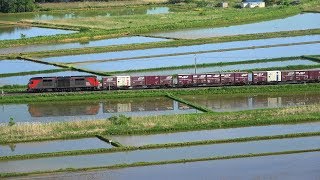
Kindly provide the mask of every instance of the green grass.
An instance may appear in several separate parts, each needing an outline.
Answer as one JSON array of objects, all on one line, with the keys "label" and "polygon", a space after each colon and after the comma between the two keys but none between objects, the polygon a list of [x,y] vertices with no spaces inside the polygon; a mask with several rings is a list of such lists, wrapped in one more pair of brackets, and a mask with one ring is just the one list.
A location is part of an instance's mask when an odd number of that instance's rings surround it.
[{"label": "green grass", "polygon": [[310,149],[308,150],[294,150],[290,151],[274,152],[261,153],[253,154],[233,155],[229,156],[209,157],[208,158],[188,159],[184,159],[168,161],[152,162],[141,162],[129,164],[120,164],[112,166],[93,167],[87,168],[82,168],[76,169],[72,168],[55,170],[49,171],[38,171],[22,173],[0,173],[0,177],[4,178],[7,177],[11,177],[26,176],[31,175],[50,174],[62,172],[77,172],[93,170],[112,169],[116,169],[130,167],[139,167],[143,166],[160,165],[170,164],[183,163],[194,162],[205,161],[220,160],[231,159],[246,158],[251,157],[272,156],[279,155],[294,154],[299,153],[316,152],[320,151],[320,149]]}]

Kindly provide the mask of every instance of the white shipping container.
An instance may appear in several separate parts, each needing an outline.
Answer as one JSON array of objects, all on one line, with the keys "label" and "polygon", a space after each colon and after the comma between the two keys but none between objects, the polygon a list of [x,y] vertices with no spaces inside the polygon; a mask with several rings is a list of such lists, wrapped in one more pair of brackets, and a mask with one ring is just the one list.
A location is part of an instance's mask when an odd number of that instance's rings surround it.
[{"label": "white shipping container", "polygon": [[117,76],[117,87],[124,87],[131,86],[131,81],[130,76]]},{"label": "white shipping container", "polygon": [[267,81],[270,82],[276,82],[281,81],[281,71],[267,71]]}]

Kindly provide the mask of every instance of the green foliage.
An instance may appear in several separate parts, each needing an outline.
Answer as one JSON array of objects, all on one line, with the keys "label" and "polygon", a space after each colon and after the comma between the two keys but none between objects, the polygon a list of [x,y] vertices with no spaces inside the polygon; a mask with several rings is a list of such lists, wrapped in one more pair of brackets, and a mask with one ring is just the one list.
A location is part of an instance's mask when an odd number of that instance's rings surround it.
[{"label": "green foliage", "polygon": [[208,6],[208,2],[204,0],[200,0],[202,1],[196,1],[197,7],[207,7]]},{"label": "green foliage", "polygon": [[10,117],[9,121],[8,126],[12,126],[15,125],[14,118],[12,117]]},{"label": "green foliage", "polygon": [[35,7],[35,5],[34,0],[0,0],[0,12],[7,13],[24,12],[29,12],[34,11]]},{"label": "green foliage", "polygon": [[124,115],[121,115],[117,116],[113,116],[107,119],[109,120],[113,123],[111,124],[118,125],[128,125],[131,120],[131,117],[127,117]]},{"label": "green foliage", "polygon": [[21,33],[20,35],[21,39],[25,39],[26,37],[26,35]]}]

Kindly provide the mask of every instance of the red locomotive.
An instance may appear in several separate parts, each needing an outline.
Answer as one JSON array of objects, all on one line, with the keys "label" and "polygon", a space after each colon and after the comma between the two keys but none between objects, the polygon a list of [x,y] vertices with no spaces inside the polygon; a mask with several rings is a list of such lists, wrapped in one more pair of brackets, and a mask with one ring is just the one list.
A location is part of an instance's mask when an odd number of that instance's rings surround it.
[{"label": "red locomotive", "polygon": [[62,77],[34,77],[29,80],[28,87],[28,92],[34,92],[53,91],[70,91],[91,90],[97,90],[99,86],[99,82],[96,76],[64,76]]}]

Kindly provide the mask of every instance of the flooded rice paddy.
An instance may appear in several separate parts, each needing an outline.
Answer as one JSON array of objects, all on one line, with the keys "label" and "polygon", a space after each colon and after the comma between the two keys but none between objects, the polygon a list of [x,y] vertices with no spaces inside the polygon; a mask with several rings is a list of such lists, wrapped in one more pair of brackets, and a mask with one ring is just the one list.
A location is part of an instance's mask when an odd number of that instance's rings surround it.
[{"label": "flooded rice paddy", "polygon": [[[247,64],[242,64],[230,65],[222,66],[202,67],[197,67],[196,72],[199,73],[222,72],[227,71],[246,70],[253,69],[265,68],[278,67],[281,69],[281,67],[293,66],[298,65],[316,65],[319,63],[312,61],[308,60],[296,59],[298,60],[278,61],[270,62],[266,62]],[[130,76],[139,75],[164,75],[185,74],[190,74],[195,73],[195,69],[194,67],[192,68],[181,69],[167,70],[148,71],[144,72],[137,72],[119,73],[119,75],[132,75]],[[252,79],[251,75],[248,80]]]},{"label": "flooded rice paddy", "polygon": [[59,67],[37,63],[29,61],[23,60],[14,59],[12,60],[0,60],[0,74],[10,73],[14,73],[32,71],[50,70],[53,69],[59,69]]},{"label": "flooded rice paddy", "polygon": [[253,95],[255,94],[250,95],[242,96],[244,95],[230,96],[204,95],[198,95],[180,96],[187,100],[201,105],[211,109],[214,111],[222,112],[225,111],[235,111],[255,109],[270,108],[274,108],[285,107],[306,105],[319,104],[320,102],[320,94],[318,93],[314,94],[304,93],[301,92],[296,94],[278,95]]},{"label": "flooded rice paddy", "polygon": [[147,135],[125,136],[108,136],[108,138],[118,142],[123,145],[128,146],[140,146],[154,144],[180,143],[186,142],[190,142],[212,140],[217,140],[230,139],[250,137],[261,136],[270,136],[279,135],[300,133],[313,132],[320,132],[320,122],[314,123],[308,123],[285,125],[280,125],[258,126],[238,128],[220,129],[210,130],[194,131],[173,133],[163,134]]},{"label": "flooded rice paddy", "polygon": [[320,43],[315,44],[310,44],[300,45],[286,46],[266,48],[262,48],[230,51],[196,54],[173,56],[169,56],[149,58],[134,59],[128,60],[114,61],[100,62],[102,63],[81,64],[77,66],[80,68],[88,69],[90,70],[108,72],[113,71],[122,71],[140,69],[156,68],[165,67],[176,66],[191,65],[195,64],[195,58],[198,65],[199,64],[211,63],[230,62],[238,62],[250,60],[267,59],[285,57],[293,56],[310,55],[319,53]]},{"label": "flooded rice paddy", "polygon": [[41,45],[33,45],[23,46],[8,48],[4,48],[0,49],[0,54],[20,53],[31,52],[47,51],[54,50],[61,50],[82,48],[95,47],[107,46],[116,45],[132,44],[141,43],[147,43],[154,42],[167,41],[168,39],[137,36],[133,36],[131,37],[126,37],[114,38],[110,39],[96,40],[85,42],[67,43],[63,44]]},{"label": "flooded rice paddy", "polygon": [[19,26],[6,26],[4,27],[0,27],[0,40],[5,40],[20,39],[33,37],[42,36],[47,36],[61,34],[67,34],[74,33],[77,31],[65,30],[56,29],[44,28],[35,27]]},{"label": "flooded rice paddy", "polygon": [[[49,73],[41,74],[36,74],[20,76],[12,76],[8,77],[0,78],[0,86],[7,85],[27,85],[27,82],[28,84],[30,78],[35,77],[40,77],[57,76],[77,76],[82,75],[80,76],[87,75],[94,75],[92,74],[83,72],[73,71],[64,71],[62,72]],[[100,79],[102,78],[98,76],[99,80]]]},{"label": "flooded rice paddy", "polygon": [[13,21],[15,22],[23,20],[44,21],[52,20],[65,19],[81,18],[94,17],[102,17],[117,16],[145,14],[149,15],[156,14],[166,14],[170,12],[174,12],[176,10],[173,8],[171,8],[163,6],[158,6],[160,7],[135,7],[119,8],[115,7],[111,8],[107,8],[102,10],[97,9],[93,10],[88,9],[84,11],[74,10],[67,11],[43,12],[23,13],[19,13],[7,15],[5,14],[1,14],[0,20],[5,21]]},{"label": "flooded rice paddy", "polygon": [[41,171],[62,169],[69,168],[82,168],[89,167],[108,166],[127,163],[128,164],[140,162],[149,162],[166,161],[184,159],[190,159],[236,155],[255,153],[278,152],[293,150],[298,150],[315,149],[320,147],[320,137],[305,137],[301,138],[284,139],[257,141],[234,143],[215,144],[195,146],[181,147],[162,149],[141,150],[122,152],[87,155],[57,157],[37,159],[28,160],[6,161],[0,161],[0,172],[20,172]]},{"label": "flooded rice paddy", "polygon": [[320,13],[305,13],[282,19],[278,19],[269,21],[265,21],[256,23],[239,25],[225,27],[215,28],[207,28],[199,29],[183,30],[171,32],[157,33],[151,34],[158,37],[180,38],[183,39],[192,39],[214,37],[223,36],[238,35],[247,34],[268,33],[272,32],[289,31],[303,30],[312,29],[316,29],[320,28]]},{"label": "flooded rice paddy", "polygon": [[113,146],[97,138],[83,138],[85,139],[63,140],[46,141],[38,142],[18,143],[12,144],[0,145],[0,156],[10,156],[27,154],[48,153],[65,151],[80,150],[92,149],[105,148],[112,148]]},{"label": "flooded rice paddy", "polygon": [[116,100],[108,99],[97,101],[83,101],[61,102],[34,103],[24,104],[4,104],[0,105],[0,123],[8,123],[10,116],[14,118],[15,122],[42,122],[65,121],[84,120],[105,119],[113,116],[122,114],[128,116],[151,116],[175,114],[202,113],[201,112],[186,105],[164,97],[156,97],[154,98],[148,98],[114,99]]},{"label": "flooded rice paddy", "polygon": [[85,180],[89,179],[106,180],[121,180],[134,179],[145,180],[182,179],[186,180],[203,179],[230,179],[246,180],[249,179],[276,179],[289,180],[312,179],[318,179],[320,176],[320,152],[311,152],[305,153],[283,155],[279,155],[264,157],[257,157],[221,160],[208,161],[185,163],[160,165],[126,168],[79,172],[70,172],[48,175],[25,177],[21,178],[17,177],[15,179],[23,180],[32,179],[49,179],[72,180]]},{"label": "flooded rice paddy", "polygon": [[320,41],[320,35],[309,35],[305,36],[290,37],[280,38],[274,38],[257,40],[239,41],[228,42],[197,45],[162,48],[156,48],[139,50],[135,50],[115,52],[98,53],[90,54],[73,55],[53,57],[42,58],[42,60],[49,62],[58,62],[67,63],[88,61],[97,60],[104,60],[124,58],[134,58],[144,56],[152,56],[165,55],[179,53],[194,53],[202,51],[224,50],[228,49],[237,48],[242,48],[258,46],[266,46],[282,44],[298,43],[316,41]]}]

